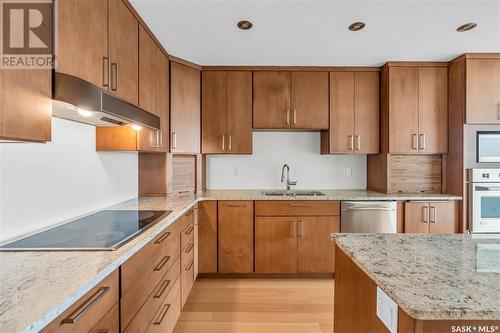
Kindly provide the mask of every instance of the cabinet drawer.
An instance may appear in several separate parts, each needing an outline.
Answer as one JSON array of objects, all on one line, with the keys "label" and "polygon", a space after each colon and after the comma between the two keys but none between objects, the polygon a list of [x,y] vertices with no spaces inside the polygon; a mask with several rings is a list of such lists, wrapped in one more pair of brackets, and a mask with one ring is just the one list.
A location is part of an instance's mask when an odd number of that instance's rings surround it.
[{"label": "cabinet drawer", "polygon": [[173,330],[180,315],[181,309],[181,299],[180,301],[181,293],[180,289],[181,285],[180,278],[178,278],[171,289],[170,292],[155,314],[151,323],[146,331],[148,333],[171,333]]},{"label": "cabinet drawer", "polygon": [[182,307],[183,307],[187,299],[192,287],[194,283],[194,245],[192,240],[191,243],[186,246],[181,255],[181,274],[182,280],[181,289]]},{"label": "cabinet drawer", "polygon": [[328,216],[339,215],[339,201],[316,201],[308,200],[304,201],[288,200],[282,201],[255,201],[255,215],[260,216]]},{"label": "cabinet drawer", "polygon": [[179,228],[182,230],[186,229],[189,226],[187,225],[193,224],[194,220],[194,207],[192,207],[181,217],[175,222],[180,224]]},{"label": "cabinet drawer", "polygon": [[194,223],[191,223],[185,228],[181,234],[181,248],[184,249],[191,243],[193,242],[194,230]]},{"label": "cabinet drawer", "polygon": [[112,308],[88,333],[119,333],[119,306],[118,301]]},{"label": "cabinet drawer", "polygon": [[154,316],[170,292],[174,285],[175,281],[177,281],[179,277],[181,268],[180,263],[180,258],[177,258],[169,270],[155,288],[145,303],[131,322],[124,332],[129,333],[142,332],[146,331]]},{"label": "cabinet drawer", "polygon": [[122,297],[121,308],[121,323],[122,327],[126,327],[140,308],[179,255],[180,249],[180,238],[173,228],[169,228],[152,241],[121,266],[121,278],[122,288],[121,293]]},{"label": "cabinet drawer", "polygon": [[106,315],[111,308],[118,302],[119,290],[118,271],[116,270],[112,273],[75,303],[67,310],[46,327],[42,332],[46,333],[59,332],[57,333],[83,332],[87,332],[94,328]]}]

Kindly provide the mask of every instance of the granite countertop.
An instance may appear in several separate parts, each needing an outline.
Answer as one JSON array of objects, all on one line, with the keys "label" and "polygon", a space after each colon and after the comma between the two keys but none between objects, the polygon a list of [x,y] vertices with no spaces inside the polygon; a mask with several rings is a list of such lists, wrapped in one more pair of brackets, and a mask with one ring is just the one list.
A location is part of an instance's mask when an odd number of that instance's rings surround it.
[{"label": "granite countertop", "polygon": [[500,319],[500,246],[500,237],[462,234],[333,234],[332,237],[340,248],[382,289],[411,317],[421,320],[483,320]]},{"label": "granite countertop", "polygon": [[420,194],[410,195],[390,195],[364,190],[321,190],[327,196],[317,197],[267,197],[262,195],[260,190],[210,190],[199,194],[181,197],[163,197],[137,198],[106,208],[110,209],[135,209],[172,210],[171,214],[136,238],[127,243],[115,251],[42,251],[20,252],[0,252],[0,332],[38,332],[76,301],[160,233],[197,202],[201,200],[454,200],[462,198],[456,196]]}]

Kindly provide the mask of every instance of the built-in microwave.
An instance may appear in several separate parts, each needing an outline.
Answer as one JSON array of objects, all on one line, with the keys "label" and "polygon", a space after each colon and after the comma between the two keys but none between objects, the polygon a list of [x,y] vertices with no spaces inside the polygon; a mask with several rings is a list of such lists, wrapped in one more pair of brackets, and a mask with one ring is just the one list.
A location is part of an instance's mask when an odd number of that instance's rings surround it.
[{"label": "built-in microwave", "polygon": [[500,125],[496,124],[494,125],[465,125],[464,130],[464,138],[465,150],[464,159],[466,169],[484,168],[500,168]]}]

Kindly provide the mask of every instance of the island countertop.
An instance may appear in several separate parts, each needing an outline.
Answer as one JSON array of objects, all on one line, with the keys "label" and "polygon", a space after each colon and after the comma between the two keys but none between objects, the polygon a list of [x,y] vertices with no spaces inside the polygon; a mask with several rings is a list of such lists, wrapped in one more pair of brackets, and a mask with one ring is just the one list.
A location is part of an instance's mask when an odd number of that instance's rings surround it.
[{"label": "island countertop", "polygon": [[465,234],[332,234],[332,238],[340,249],[349,257],[412,318],[419,320],[500,320],[500,248],[500,237],[481,235],[477,236]]}]

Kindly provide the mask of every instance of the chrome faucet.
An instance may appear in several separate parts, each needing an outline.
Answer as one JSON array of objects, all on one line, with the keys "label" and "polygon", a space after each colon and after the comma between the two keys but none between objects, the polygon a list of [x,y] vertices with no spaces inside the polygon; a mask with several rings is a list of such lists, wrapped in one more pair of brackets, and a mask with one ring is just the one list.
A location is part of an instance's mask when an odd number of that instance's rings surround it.
[{"label": "chrome faucet", "polygon": [[[281,182],[285,182],[285,179],[286,181],[286,189],[288,192],[291,188],[291,186],[295,186],[297,183],[297,181],[291,181],[289,176],[290,170],[290,166],[289,168],[288,164],[284,164],[282,168],[281,175]],[[285,178],[285,168],[286,169],[286,180]]]}]

